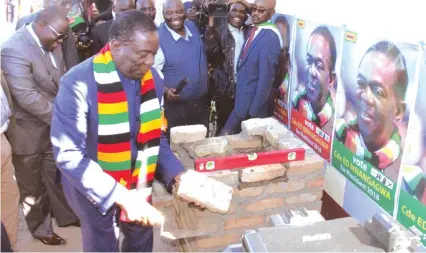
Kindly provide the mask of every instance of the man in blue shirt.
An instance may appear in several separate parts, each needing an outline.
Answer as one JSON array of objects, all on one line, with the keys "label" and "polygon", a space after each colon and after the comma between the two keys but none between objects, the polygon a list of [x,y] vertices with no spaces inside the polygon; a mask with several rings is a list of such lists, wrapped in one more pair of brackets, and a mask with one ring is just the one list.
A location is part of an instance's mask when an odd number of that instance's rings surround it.
[{"label": "man in blue shirt", "polygon": [[[83,244],[83,251],[118,251],[119,224],[124,235],[121,252],[151,252],[153,244],[153,230],[151,225],[162,222],[162,216],[150,203],[152,176],[163,182],[170,192],[184,169],[171,150],[164,133],[160,129],[157,122],[160,117],[159,109],[163,91],[161,77],[155,69],[151,68],[159,45],[157,29],[151,18],[139,11],[132,10],[121,13],[113,22],[109,32],[109,41],[99,54],[78,65],[62,78],[55,106],[51,131],[51,139],[65,194],[69,203],[81,221]],[[158,162],[147,166],[154,155]],[[151,99],[145,99],[147,95],[156,97]],[[109,96],[115,91],[117,95]],[[110,124],[118,120],[118,124]],[[117,100],[124,101],[114,104]],[[150,149],[151,144],[157,145]],[[125,162],[120,161],[124,156]]]},{"label": "man in blue shirt", "polygon": [[[155,58],[155,68],[161,71],[164,75],[165,92],[166,96],[164,107],[169,129],[178,126],[187,125],[204,124],[208,129],[209,119],[209,101],[207,93],[207,61],[202,40],[198,29],[194,23],[190,21],[185,21],[186,17],[184,7],[181,0],[167,0],[163,6],[163,13],[165,21],[158,29],[160,41],[160,49]],[[188,78],[188,83],[178,95],[175,89],[178,84],[184,78]]]}]

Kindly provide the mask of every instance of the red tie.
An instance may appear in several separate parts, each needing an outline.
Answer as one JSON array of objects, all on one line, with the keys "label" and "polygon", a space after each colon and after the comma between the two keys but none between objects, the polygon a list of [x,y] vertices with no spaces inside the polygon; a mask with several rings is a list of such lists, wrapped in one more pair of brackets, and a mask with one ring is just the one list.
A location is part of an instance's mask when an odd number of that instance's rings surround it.
[{"label": "red tie", "polygon": [[255,34],[255,33],[258,28],[257,26],[254,26],[251,31],[249,37],[242,53],[240,59],[241,60],[243,59],[247,52],[250,47],[250,46],[253,41]]}]

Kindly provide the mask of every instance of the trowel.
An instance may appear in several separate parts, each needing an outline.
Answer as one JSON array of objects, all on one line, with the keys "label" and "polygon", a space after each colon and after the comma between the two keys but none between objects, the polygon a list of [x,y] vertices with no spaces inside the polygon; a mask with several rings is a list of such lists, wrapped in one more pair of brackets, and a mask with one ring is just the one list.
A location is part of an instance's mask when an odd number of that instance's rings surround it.
[{"label": "trowel", "polygon": [[205,232],[190,230],[177,229],[170,221],[164,220],[165,221],[161,224],[161,228],[160,235],[163,237],[171,240],[175,240],[189,238],[198,237],[206,235],[206,233]]}]

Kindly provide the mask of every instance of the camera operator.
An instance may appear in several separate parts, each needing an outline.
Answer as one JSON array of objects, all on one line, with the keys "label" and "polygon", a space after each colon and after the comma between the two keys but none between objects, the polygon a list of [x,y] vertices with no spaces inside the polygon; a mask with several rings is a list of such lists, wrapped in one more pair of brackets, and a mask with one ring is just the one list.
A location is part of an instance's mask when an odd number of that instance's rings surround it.
[{"label": "camera operator", "polygon": [[207,26],[206,35],[204,39],[207,57],[212,70],[209,74],[209,79],[211,95],[215,102],[217,117],[217,122],[216,135],[220,132],[234,108],[235,100],[235,93],[236,73],[239,56],[248,33],[248,26],[244,25],[248,17],[248,11],[246,7],[243,3],[238,2],[228,4],[228,24],[226,32],[227,37],[223,42],[219,37],[219,31],[213,26]]}]

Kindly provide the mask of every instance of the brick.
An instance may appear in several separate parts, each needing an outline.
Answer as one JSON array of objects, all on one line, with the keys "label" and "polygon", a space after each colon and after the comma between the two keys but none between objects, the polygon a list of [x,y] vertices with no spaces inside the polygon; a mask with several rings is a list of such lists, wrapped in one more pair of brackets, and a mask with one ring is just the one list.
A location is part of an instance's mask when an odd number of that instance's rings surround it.
[{"label": "brick", "polygon": [[258,148],[262,147],[262,138],[259,136],[245,136],[242,134],[238,134],[236,135],[232,135],[226,136],[226,137],[228,141],[229,149],[249,149]]},{"label": "brick", "polygon": [[195,145],[194,150],[195,154],[199,157],[204,157],[214,155],[221,155],[226,153],[228,149],[228,142],[226,138],[224,137],[216,137],[212,138],[209,138],[203,141],[197,142]]},{"label": "brick", "polygon": [[198,247],[203,248],[210,248],[219,246],[223,245],[227,245],[235,243],[239,241],[241,241],[241,233],[229,233],[231,234],[227,234],[220,236],[209,238],[198,239],[196,243]]},{"label": "brick", "polygon": [[235,203],[231,203],[229,209],[228,213],[226,214],[232,214],[236,213],[239,208],[239,204]]},{"label": "brick", "polygon": [[242,170],[241,177],[241,182],[247,183],[250,182],[256,182],[269,180],[280,177],[284,175],[286,170],[284,166],[280,164],[274,164],[270,165],[254,166]]},{"label": "brick", "polygon": [[303,143],[294,136],[295,137],[289,138],[283,138],[278,141],[278,149],[281,150],[289,149],[294,148],[299,148],[303,147]]},{"label": "brick", "polygon": [[305,203],[309,202],[313,202],[320,199],[321,198],[319,195],[323,196],[322,195],[322,192],[321,194],[317,193],[304,193],[302,194],[301,194],[289,197],[286,199],[286,203],[290,205]]},{"label": "brick", "polygon": [[237,197],[241,198],[254,197],[262,195],[265,187],[263,186],[259,186],[257,187],[253,187],[245,188],[237,190],[234,190],[234,196]]},{"label": "brick", "polygon": [[278,121],[272,118],[264,118],[262,119],[257,118],[253,119],[250,119],[242,122],[241,126],[242,128],[242,134],[246,136],[264,136],[266,130],[268,126],[273,125],[280,124]]},{"label": "brick", "polygon": [[290,180],[287,182],[272,183],[268,185],[268,187],[266,191],[266,193],[271,194],[277,193],[281,193],[292,192],[301,190],[305,188],[305,183],[306,183],[304,179],[296,179],[294,180]]},{"label": "brick", "polygon": [[276,124],[268,126],[265,132],[265,139],[275,148],[279,148],[279,141],[282,139],[288,140],[290,139],[291,140],[293,136],[292,132],[287,129],[284,125],[279,124]]},{"label": "brick", "polygon": [[233,189],[225,184],[221,182],[215,180],[192,170],[187,170],[181,177],[181,181],[177,193],[177,195],[188,201],[193,201],[201,204],[211,211],[221,213],[225,213],[228,211],[232,198]]},{"label": "brick", "polygon": [[231,219],[226,221],[225,224],[224,229],[227,230],[244,227],[249,227],[259,225],[264,223],[265,221],[265,217],[263,216],[254,216],[250,217],[247,217]]},{"label": "brick", "polygon": [[324,186],[324,177],[319,177],[312,179],[308,181],[306,187],[309,188],[314,188],[319,187],[323,188]]},{"label": "brick", "polygon": [[175,145],[176,151],[178,154],[180,162],[181,162],[185,169],[194,169],[194,161],[189,155],[184,148],[178,145]]},{"label": "brick", "polygon": [[168,194],[167,190],[164,185],[156,180],[153,181],[152,187],[153,195],[160,197],[165,195]]},{"label": "brick", "polygon": [[217,232],[220,229],[218,228],[222,229],[224,225],[224,223],[223,219],[211,219],[208,217],[204,217],[206,218],[197,218],[197,230],[200,231],[207,232],[212,234]]},{"label": "brick", "polygon": [[180,160],[180,157],[178,153],[174,152],[175,157],[179,160]]},{"label": "brick", "polygon": [[323,170],[325,165],[325,163],[323,159],[316,155],[314,156],[308,156],[302,161],[297,161],[288,163],[289,170],[288,168],[287,172],[287,176],[291,177],[292,176],[300,175],[309,174],[313,172]]},{"label": "brick", "polygon": [[191,125],[187,126],[181,126],[172,128],[170,133],[171,137],[171,142],[175,144],[184,143],[188,143],[201,140],[206,139],[207,133],[207,128],[203,125]]},{"label": "brick", "polygon": [[222,171],[214,172],[210,172],[204,173],[209,177],[221,182],[231,187],[236,188],[239,183],[239,172],[237,171],[231,171],[226,170]]},{"label": "brick", "polygon": [[245,210],[249,212],[257,212],[265,210],[270,209],[278,208],[284,205],[284,199],[282,198],[267,198],[269,199],[265,199],[251,203],[247,204]]}]

